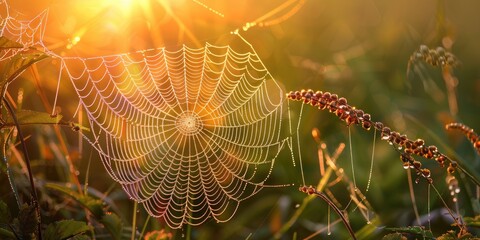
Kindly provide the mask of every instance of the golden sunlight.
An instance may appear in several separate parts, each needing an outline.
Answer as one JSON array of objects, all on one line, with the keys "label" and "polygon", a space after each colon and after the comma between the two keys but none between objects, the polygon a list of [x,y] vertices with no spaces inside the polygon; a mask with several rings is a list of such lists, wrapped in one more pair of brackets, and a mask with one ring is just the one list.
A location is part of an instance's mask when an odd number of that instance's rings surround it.
[{"label": "golden sunlight", "polygon": [[149,4],[149,0],[106,0],[111,7],[114,8],[118,9],[126,16],[127,16],[138,6],[148,6]]},{"label": "golden sunlight", "polygon": [[479,239],[480,199],[480,124],[479,16],[480,1],[408,1],[230,0],[0,0],[0,148],[0,239],[15,239],[23,236],[34,239],[62,239],[73,236],[83,239],[213,239],[224,240],[249,239],[417,239]]},{"label": "golden sunlight", "polygon": [[134,51],[162,46],[173,41],[175,45],[183,39],[183,35],[195,36],[190,33],[191,29],[188,18],[180,18],[175,15],[177,9],[186,6],[180,6],[183,0],[172,5],[169,1],[161,0],[107,0],[99,1],[87,0],[81,1],[68,0],[51,6],[50,16],[52,21],[48,22],[47,30],[50,37],[47,42],[55,42],[51,45],[47,44],[49,49],[58,51],[67,56],[92,56]]}]

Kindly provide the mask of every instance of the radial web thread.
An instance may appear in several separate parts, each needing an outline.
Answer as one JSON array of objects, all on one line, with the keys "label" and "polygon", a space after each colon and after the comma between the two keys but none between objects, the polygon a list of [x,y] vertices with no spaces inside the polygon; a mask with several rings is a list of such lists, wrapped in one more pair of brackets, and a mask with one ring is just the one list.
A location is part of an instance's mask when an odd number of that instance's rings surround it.
[{"label": "radial web thread", "polygon": [[218,222],[228,221],[235,213],[241,201],[252,196],[264,187],[279,152],[286,147],[287,138],[283,137],[284,92],[271,76],[253,49],[237,51],[230,46],[217,46],[206,43],[205,47],[196,49],[183,46],[177,49],[154,49],[131,53],[91,58],[63,58],[63,67],[71,80],[89,117],[93,134],[88,139],[99,153],[107,170],[113,179],[121,184],[126,193],[133,199],[143,204],[150,215],[164,219],[171,228],[178,228],[185,224],[198,225],[213,217]]}]

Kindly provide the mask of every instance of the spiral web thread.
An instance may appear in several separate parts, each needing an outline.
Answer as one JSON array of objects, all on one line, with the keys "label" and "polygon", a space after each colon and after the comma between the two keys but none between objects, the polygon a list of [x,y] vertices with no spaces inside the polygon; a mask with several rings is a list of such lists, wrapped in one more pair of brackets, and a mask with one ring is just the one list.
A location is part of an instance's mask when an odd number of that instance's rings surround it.
[{"label": "spiral web thread", "polygon": [[178,228],[185,224],[199,225],[211,217],[220,222],[228,221],[236,212],[241,201],[252,196],[264,187],[277,157],[288,139],[283,137],[283,114],[284,94],[251,47],[245,52],[237,51],[230,46],[216,46],[207,43],[203,48],[154,49],[131,53],[91,58],[63,58],[63,66],[72,82],[89,117],[93,134],[89,140],[99,153],[107,170],[113,179],[120,183],[127,194],[134,200],[142,203],[150,215],[163,219],[171,228]]},{"label": "spiral web thread", "polygon": [[0,50],[0,61],[2,61],[10,58],[20,51],[27,49],[34,46],[40,46],[44,48],[42,40],[45,28],[48,11],[46,10],[42,12],[33,18],[29,20],[19,20],[16,18],[11,16],[10,9],[8,5],[6,0],[0,0],[0,9],[4,12],[0,14],[0,36],[5,37],[11,40],[23,45],[23,48],[9,48]]}]

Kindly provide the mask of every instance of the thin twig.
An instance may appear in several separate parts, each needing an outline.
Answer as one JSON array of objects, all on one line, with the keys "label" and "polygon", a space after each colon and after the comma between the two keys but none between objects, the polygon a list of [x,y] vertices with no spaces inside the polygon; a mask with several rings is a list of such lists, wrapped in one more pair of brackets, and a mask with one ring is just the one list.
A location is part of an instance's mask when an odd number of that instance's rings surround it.
[{"label": "thin twig", "polygon": [[28,153],[28,151],[26,145],[18,120],[14,111],[7,99],[3,98],[4,103],[6,107],[10,113],[17,129],[18,134],[20,139],[26,162],[28,173],[30,183],[32,191],[33,200],[34,207],[37,213],[38,219],[38,224],[37,228],[38,232],[38,240],[42,240],[41,220],[41,216],[39,207],[38,202],[38,197],[34,181],[30,163],[30,159]]},{"label": "thin twig", "polygon": [[310,195],[314,195],[319,197],[323,200],[332,208],[333,208],[336,213],[341,217],[342,221],[347,229],[352,238],[352,239],[356,240],[355,234],[348,221],[345,217],[341,210],[324,194],[320,192],[318,192],[315,188],[311,186],[310,187],[302,186],[304,187],[300,187],[300,191],[304,192]]},{"label": "thin twig", "polygon": [[449,214],[452,218],[455,223],[456,226],[460,229],[460,233],[458,234],[462,234],[466,232],[467,232],[465,225],[461,223],[457,217],[455,217],[455,216],[451,209],[450,209],[445,201],[438,190],[433,184],[434,183],[430,183],[430,185],[434,190],[441,201],[447,210]]}]

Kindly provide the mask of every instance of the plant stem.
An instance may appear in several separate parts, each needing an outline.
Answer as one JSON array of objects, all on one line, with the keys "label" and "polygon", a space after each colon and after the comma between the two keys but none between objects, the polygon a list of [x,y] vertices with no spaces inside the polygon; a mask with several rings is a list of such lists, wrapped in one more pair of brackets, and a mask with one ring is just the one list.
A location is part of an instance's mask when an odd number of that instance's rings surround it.
[{"label": "plant stem", "polygon": [[146,220],[145,219],[144,225],[140,234],[139,239],[142,239],[145,232],[148,224],[151,217],[149,214]]},{"label": "plant stem", "polygon": [[[188,224],[187,225],[186,240],[191,240],[191,228],[192,228],[190,223]],[[190,220],[191,222],[191,219]]]},{"label": "plant stem", "polygon": [[4,103],[6,107],[10,113],[17,129],[18,134],[20,139],[27,167],[28,174],[31,187],[32,191],[33,201],[34,207],[37,213],[38,217],[38,240],[42,240],[41,220],[41,216],[39,207],[38,202],[38,197],[34,181],[30,163],[30,159],[28,153],[28,152],[22,131],[21,131],[19,123],[15,113],[12,107],[6,98],[3,98]]},{"label": "plant stem", "polygon": [[[15,182],[13,174],[9,166],[9,165],[6,154],[7,150],[6,149],[7,143],[5,142],[3,146],[2,153],[3,154],[2,158],[4,163],[6,167],[6,171],[8,179],[17,203],[18,208],[20,209],[21,205],[22,205]],[[11,130],[6,139],[9,139],[11,136],[12,132]]]},{"label": "plant stem", "polygon": [[333,208],[336,213],[341,217],[342,221],[346,227],[349,232],[350,236],[351,234],[352,239],[356,240],[355,234],[348,221],[345,217],[340,209],[324,194],[320,192],[319,192],[313,188],[312,189],[314,190],[314,194],[319,197],[323,200],[332,208]]},{"label": "plant stem", "polygon": [[132,224],[132,229],[131,240],[135,240],[136,230],[137,211],[137,205],[138,205],[137,201],[134,201],[133,217]]},{"label": "plant stem", "polygon": [[[284,233],[288,231],[298,219],[302,213],[303,213],[307,206],[314,198],[313,196],[308,196],[304,198],[302,203],[299,208],[295,211],[294,215],[289,219],[273,237],[272,239],[280,239]],[[329,178],[333,172],[333,168],[328,167],[325,174],[320,181],[317,187],[319,189],[323,190],[323,189],[326,185]]]}]

